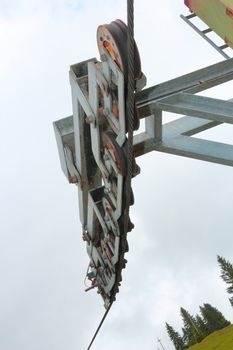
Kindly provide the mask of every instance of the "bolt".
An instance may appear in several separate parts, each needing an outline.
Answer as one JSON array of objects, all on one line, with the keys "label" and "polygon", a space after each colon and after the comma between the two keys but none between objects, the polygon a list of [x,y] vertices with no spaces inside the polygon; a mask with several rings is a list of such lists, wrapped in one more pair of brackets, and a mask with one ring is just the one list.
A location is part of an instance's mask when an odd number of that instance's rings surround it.
[{"label": "bolt", "polygon": [[75,175],[73,176],[69,176],[68,181],[69,179],[69,183],[73,184],[77,184],[78,182],[78,180],[76,176]]},{"label": "bolt", "polygon": [[108,154],[104,154],[103,157],[104,160],[107,161],[109,160],[109,158]]}]

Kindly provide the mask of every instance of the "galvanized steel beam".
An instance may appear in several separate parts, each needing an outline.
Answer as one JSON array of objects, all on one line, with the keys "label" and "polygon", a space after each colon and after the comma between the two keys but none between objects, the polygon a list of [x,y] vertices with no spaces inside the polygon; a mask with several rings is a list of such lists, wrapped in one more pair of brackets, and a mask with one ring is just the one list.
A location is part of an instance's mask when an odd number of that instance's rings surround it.
[{"label": "galvanized steel beam", "polygon": [[179,77],[157,85],[141,91],[136,94],[136,104],[140,112],[140,118],[144,118],[151,115],[151,112],[155,106],[156,102],[162,99],[180,92],[197,93],[227,82],[233,79],[233,58],[232,58],[210,66]]},{"label": "galvanized steel beam", "polygon": [[180,93],[163,99],[156,104],[161,110],[184,115],[187,115],[204,119],[208,119],[213,121],[226,123],[233,124],[233,102],[212,98],[184,93]]},{"label": "galvanized steel beam", "polygon": [[181,135],[173,138],[168,139],[164,139],[162,143],[155,145],[154,150],[158,151],[187,157],[220,164],[224,165],[233,166],[233,146],[227,144],[211,141],[204,140]]}]

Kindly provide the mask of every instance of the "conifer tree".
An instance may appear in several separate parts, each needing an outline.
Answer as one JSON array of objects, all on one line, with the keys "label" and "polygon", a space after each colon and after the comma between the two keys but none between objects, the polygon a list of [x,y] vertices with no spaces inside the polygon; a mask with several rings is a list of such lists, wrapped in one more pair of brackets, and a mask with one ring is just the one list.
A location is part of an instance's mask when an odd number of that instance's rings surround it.
[{"label": "conifer tree", "polygon": [[217,330],[227,327],[230,323],[231,322],[227,321],[221,312],[209,304],[204,304],[203,307],[200,307],[200,310],[203,318],[208,328],[210,333],[211,333]]},{"label": "conifer tree", "polygon": [[174,330],[174,328],[167,323],[166,322],[166,326],[167,332],[176,350],[184,350],[185,348],[185,344],[182,338],[179,333]]},{"label": "conifer tree", "polygon": [[232,295],[232,297],[229,298],[229,300],[233,308],[233,265],[233,264],[232,264],[224,258],[220,256],[217,256],[217,259],[219,264],[221,268],[221,276],[224,281],[229,285],[231,285],[227,288],[227,292]]},{"label": "conifer tree", "polygon": [[209,335],[210,333],[207,325],[204,320],[203,320],[201,316],[197,315],[196,316],[196,322],[199,328],[204,336],[205,337]]},{"label": "conifer tree", "polygon": [[185,343],[186,348],[188,348],[193,345],[196,344],[196,340],[194,339],[192,331],[190,327],[183,327],[182,330],[184,345]]},{"label": "conifer tree", "polygon": [[184,325],[184,336],[186,339],[188,347],[189,346],[197,343],[201,341],[204,337],[203,333],[202,332],[198,326],[196,320],[194,319],[196,318],[191,315],[190,315],[188,311],[183,308],[180,309],[180,310]]}]

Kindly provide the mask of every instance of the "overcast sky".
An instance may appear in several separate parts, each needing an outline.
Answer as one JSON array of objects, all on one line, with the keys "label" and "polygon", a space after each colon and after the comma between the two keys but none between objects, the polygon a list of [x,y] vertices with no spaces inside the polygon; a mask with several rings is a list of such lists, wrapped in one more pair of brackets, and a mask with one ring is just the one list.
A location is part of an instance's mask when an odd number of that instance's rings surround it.
[{"label": "overcast sky", "polygon": [[[72,114],[70,90],[68,72],[70,65],[98,55],[96,41],[96,29],[99,24],[107,23],[117,18],[126,19],[126,1],[80,0],[0,0],[0,104],[1,136],[0,143],[1,169],[0,274],[1,278],[0,299],[0,350],[85,350],[104,312],[102,301],[95,291],[85,294],[83,282],[88,261],[82,240],[78,212],[78,199],[76,187],[68,184],[61,170],[52,125],[53,121]],[[156,337],[161,338],[166,350],[174,349],[165,332],[164,322],[169,322],[179,331],[182,325],[179,313],[181,305],[195,315],[198,311],[198,306],[207,302],[219,308],[229,320],[233,321],[232,312],[216,261],[216,255],[220,254],[233,262],[232,235],[233,220],[232,213],[233,186],[232,182],[233,168],[164,154],[154,153],[140,158],[141,175],[133,180],[135,203],[130,215],[137,228],[130,234],[130,251],[120,293],[93,348],[97,350],[110,349],[151,350],[160,348]],[[151,0],[135,0],[135,34],[141,55],[143,70],[148,78],[148,87],[222,60],[221,56],[205,43],[179,18],[179,14],[187,12],[182,0],[155,1]],[[232,127],[228,125],[204,133],[202,137],[232,143]],[[232,84],[228,83],[223,87],[206,93],[210,96],[226,99],[232,98]]]}]

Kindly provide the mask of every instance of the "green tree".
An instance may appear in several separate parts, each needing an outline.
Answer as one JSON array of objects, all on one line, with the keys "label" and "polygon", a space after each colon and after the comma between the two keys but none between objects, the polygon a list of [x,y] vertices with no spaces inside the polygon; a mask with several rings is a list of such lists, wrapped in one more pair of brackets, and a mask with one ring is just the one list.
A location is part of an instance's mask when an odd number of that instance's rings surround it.
[{"label": "green tree", "polygon": [[200,328],[199,328],[197,323],[195,317],[192,316],[188,311],[183,308],[180,309],[180,310],[184,325],[184,339],[185,339],[188,346],[190,346],[199,342],[205,337]]},{"label": "green tree", "polygon": [[[217,256],[217,259],[221,269],[221,278],[229,285],[231,285],[227,288],[227,292],[232,295],[233,295],[233,264],[232,264],[224,258],[220,256]],[[229,298],[229,300],[233,308],[233,296]]]},{"label": "green tree", "polygon": [[230,323],[231,322],[227,321],[221,312],[209,304],[205,303],[200,309],[202,316],[208,328],[210,333],[211,333],[217,330],[227,327]]},{"label": "green tree", "polygon": [[182,336],[185,345],[186,347],[187,348],[188,348],[193,345],[196,344],[196,340],[194,339],[192,331],[190,327],[183,327],[182,330],[183,338]]},{"label": "green tree", "polygon": [[185,348],[185,344],[180,334],[174,330],[174,328],[167,323],[166,322],[166,326],[167,332],[176,350],[184,350]]},{"label": "green tree", "polygon": [[197,324],[199,329],[200,329],[202,333],[205,337],[209,335],[210,333],[208,327],[206,323],[201,316],[197,315],[196,316],[196,324]]}]

